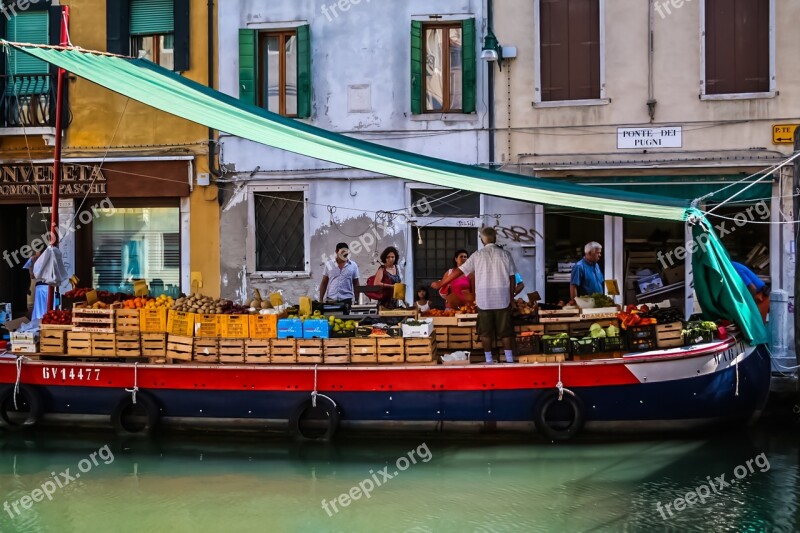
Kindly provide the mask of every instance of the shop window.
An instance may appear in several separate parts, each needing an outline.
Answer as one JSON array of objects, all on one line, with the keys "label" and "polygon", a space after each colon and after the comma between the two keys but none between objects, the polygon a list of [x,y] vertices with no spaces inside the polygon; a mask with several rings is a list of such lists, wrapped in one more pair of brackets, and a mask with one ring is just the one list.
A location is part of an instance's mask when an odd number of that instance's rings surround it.
[{"label": "shop window", "polygon": [[282,189],[255,190],[252,195],[254,226],[254,245],[253,254],[255,258],[254,269],[259,272],[306,272],[309,264],[309,253],[307,239],[307,220],[305,190],[289,187]]},{"label": "shop window", "polygon": [[92,279],[94,288],[116,292],[132,292],[133,280],[146,279],[155,293],[163,292],[177,296],[180,292],[180,208],[119,208],[113,213],[96,218],[92,223],[93,261]]},{"label": "shop window", "polygon": [[411,58],[412,62],[411,97],[412,113],[470,113],[475,112],[476,84],[475,19],[468,19],[455,23],[425,23],[413,20],[411,32]]},{"label": "shop window", "polygon": [[190,69],[189,44],[190,10],[190,0],[108,0],[106,4],[107,18],[107,48],[109,52],[125,55],[132,55],[149,60],[166,68],[177,71],[185,71]]},{"label": "shop window", "polygon": [[240,30],[239,50],[240,100],[285,116],[303,118],[309,117],[311,112],[311,58],[309,25],[304,25],[296,28],[279,31]]},{"label": "shop window", "polygon": [[[594,241],[603,245],[604,229],[604,216],[600,215],[563,208],[547,208],[545,210],[545,237],[546,299],[548,303],[569,302],[570,295],[571,264],[576,263],[584,256],[584,246],[588,243]],[[604,262],[601,258],[600,269],[604,269]]]},{"label": "shop window", "polygon": [[770,5],[772,0],[705,0],[705,94],[710,95],[752,93],[765,93],[770,91],[770,24]]},{"label": "shop window", "polygon": [[601,60],[601,23],[600,16],[602,0],[538,0],[539,54],[540,94],[536,95],[536,102],[584,100],[600,99],[602,83]]}]

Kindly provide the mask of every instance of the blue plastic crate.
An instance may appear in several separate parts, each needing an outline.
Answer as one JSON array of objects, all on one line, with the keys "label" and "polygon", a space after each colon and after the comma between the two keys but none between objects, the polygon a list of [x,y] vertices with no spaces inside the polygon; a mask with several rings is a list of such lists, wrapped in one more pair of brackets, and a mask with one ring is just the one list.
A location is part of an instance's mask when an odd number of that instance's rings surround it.
[{"label": "blue plastic crate", "polygon": [[279,319],[277,326],[277,336],[279,339],[294,338],[303,338],[303,321],[300,319]]},{"label": "blue plastic crate", "polygon": [[323,339],[329,338],[329,321],[325,319],[306,319],[303,323],[303,338],[308,339],[318,338]]}]

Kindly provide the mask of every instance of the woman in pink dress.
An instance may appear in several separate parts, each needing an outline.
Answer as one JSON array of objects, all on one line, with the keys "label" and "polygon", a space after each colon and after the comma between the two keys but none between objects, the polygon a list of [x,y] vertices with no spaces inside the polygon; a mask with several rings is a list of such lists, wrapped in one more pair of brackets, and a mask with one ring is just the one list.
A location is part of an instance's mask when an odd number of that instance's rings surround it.
[{"label": "woman in pink dress", "polygon": [[[446,302],[446,309],[455,309],[474,300],[474,275],[468,276],[461,276],[449,284],[441,287],[439,293]],[[455,252],[454,257],[455,268],[459,267],[465,263],[470,254],[464,249],[460,249]],[[449,273],[454,269],[450,269],[445,273],[445,277]]]}]

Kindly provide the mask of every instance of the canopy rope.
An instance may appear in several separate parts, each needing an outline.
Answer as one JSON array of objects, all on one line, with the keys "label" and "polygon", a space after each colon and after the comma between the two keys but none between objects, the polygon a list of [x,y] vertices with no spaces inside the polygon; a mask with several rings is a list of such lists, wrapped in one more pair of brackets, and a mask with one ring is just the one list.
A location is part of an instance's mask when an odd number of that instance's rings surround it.
[{"label": "canopy rope", "polygon": [[336,402],[333,399],[326,395],[318,393],[317,389],[318,369],[318,365],[315,364],[314,369],[314,385],[313,390],[311,393],[312,405],[315,409],[317,406],[317,397],[321,397],[326,399],[330,401],[336,408],[337,406]]}]

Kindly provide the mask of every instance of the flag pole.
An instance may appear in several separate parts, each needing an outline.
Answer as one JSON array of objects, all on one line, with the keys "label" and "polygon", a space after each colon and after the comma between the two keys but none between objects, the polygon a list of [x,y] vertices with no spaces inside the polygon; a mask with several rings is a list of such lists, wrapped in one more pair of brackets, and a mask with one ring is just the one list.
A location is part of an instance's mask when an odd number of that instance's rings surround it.
[{"label": "flag pole", "polygon": [[[56,110],[55,121],[55,140],[53,173],[52,194],[50,235],[50,245],[54,246],[58,244],[59,204],[59,194],[61,171],[62,136],[63,112],[63,94],[66,71],[59,67],[57,75]],[[68,32],[69,6],[62,6],[60,45],[65,46],[69,44]],[[48,290],[47,309],[52,310],[54,306],[55,287],[49,286]]]}]

